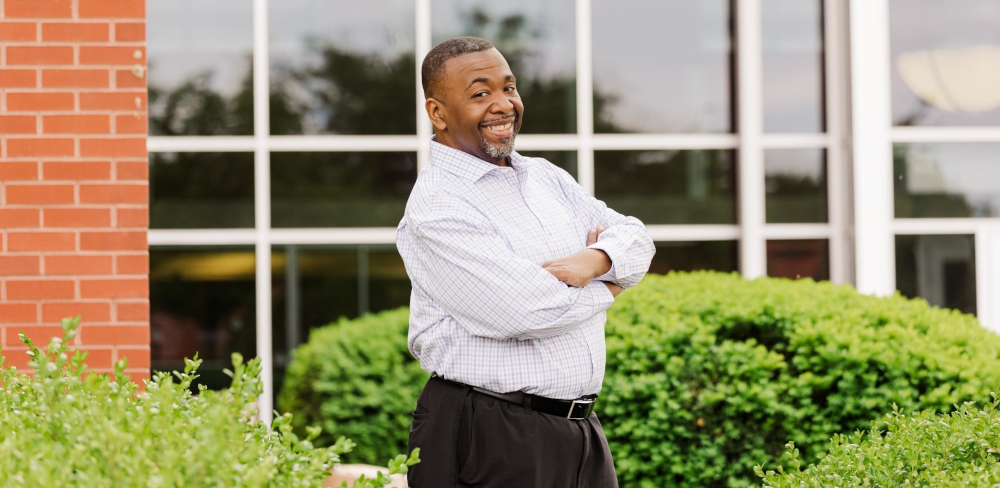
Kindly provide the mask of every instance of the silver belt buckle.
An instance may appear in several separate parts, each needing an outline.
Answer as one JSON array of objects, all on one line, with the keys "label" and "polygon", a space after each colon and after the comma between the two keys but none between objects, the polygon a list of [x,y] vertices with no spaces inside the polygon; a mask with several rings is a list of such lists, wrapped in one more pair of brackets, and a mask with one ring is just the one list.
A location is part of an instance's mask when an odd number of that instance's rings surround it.
[{"label": "silver belt buckle", "polygon": [[595,399],[581,399],[579,400],[573,400],[569,409],[568,414],[566,418],[572,420],[582,420],[586,418],[586,416],[582,417],[572,417],[573,413],[577,404],[585,405],[589,405],[594,403]]}]

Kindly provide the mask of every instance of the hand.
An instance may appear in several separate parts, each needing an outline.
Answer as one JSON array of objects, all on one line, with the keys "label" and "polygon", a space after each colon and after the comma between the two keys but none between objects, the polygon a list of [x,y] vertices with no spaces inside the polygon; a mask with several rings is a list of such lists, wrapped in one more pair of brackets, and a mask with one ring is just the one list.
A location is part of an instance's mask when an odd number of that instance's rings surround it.
[{"label": "hand", "polygon": [[601,233],[606,229],[604,225],[600,225],[595,229],[590,229],[587,239],[586,246],[590,247],[589,246],[596,243]]},{"label": "hand", "polygon": [[[571,286],[582,287],[588,284],[611,269],[611,260],[604,251],[593,249],[585,249],[570,256],[542,263],[542,267],[548,271],[561,281]],[[588,246],[596,242],[601,232],[605,230],[603,225],[588,232],[587,242]]]}]

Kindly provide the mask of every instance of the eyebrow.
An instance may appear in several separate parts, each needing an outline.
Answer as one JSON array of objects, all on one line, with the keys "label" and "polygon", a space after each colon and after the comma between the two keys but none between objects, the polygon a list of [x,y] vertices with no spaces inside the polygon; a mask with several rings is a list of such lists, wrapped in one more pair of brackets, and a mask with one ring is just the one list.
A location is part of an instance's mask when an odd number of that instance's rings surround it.
[{"label": "eyebrow", "polygon": [[[489,79],[484,77],[480,77],[475,79],[470,82],[466,89],[467,90],[477,83],[489,83]],[[516,78],[511,74],[505,75],[505,82],[516,81]]]}]

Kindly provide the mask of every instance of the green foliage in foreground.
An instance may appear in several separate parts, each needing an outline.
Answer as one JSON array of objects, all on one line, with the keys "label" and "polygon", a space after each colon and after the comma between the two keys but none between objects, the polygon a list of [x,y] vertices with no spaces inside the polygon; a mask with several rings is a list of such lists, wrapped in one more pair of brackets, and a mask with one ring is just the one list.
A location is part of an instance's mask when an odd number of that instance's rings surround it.
[{"label": "green foliage in foreground", "polygon": [[[232,387],[222,391],[202,391],[193,396],[190,390],[200,360],[187,359],[184,373],[158,373],[141,393],[123,372],[127,363],[122,359],[115,366],[117,381],[106,374],[86,374],[85,353],[74,352],[66,345],[75,337],[80,318],[63,320],[64,336],[52,338],[44,354],[22,333],[21,339],[28,347],[36,377],[18,373],[15,367],[5,368],[0,356],[0,486],[174,487],[179,486],[286,487],[319,487],[339,456],[354,447],[352,441],[342,438],[328,448],[314,448],[312,441],[320,432],[314,428],[304,440],[293,433],[289,414],[275,419],[271,427],[256,420],[255,400],[262,391],[259,358],[245,363],[239,355],[233,355]],[[401,454],[390,462],[390,472],[406,472],[407,467],[418,462],[417,451],[409,458]],[[361,480],[355,487],[373,488],[385,486],[389,478],[380,474],[378,480]]]},{"label": "green foliage in foreground", "polygon": [[791,442],[786,447],[786,462],[791,468],[786,472],[780,465],[777,472],[756,467],[755,472],[763,479],[765,488],[834,487],[846,488],[859,487],[893,488],[903,486],[938,488],[1000,485],[1000,464],[997,459],[1000,448],[1000,403],[994,393],[993,400],[980,411],[970,401],[951,414],[943,415],[925,412],[909,417],[896,408],[881,421],[873,421],[869,432],[833,436],[827,455],[818,463],[802,471],[798,451]]},{"label": "green foliage in foreground", "polygon": [[367,314],[355,320],[342,319],[335,323],[312,331],[308,342],[294,351],[278,400],[279,409],[294,414],[292,424],[300,434],[311,424],[323,430],[315,443],[322,445],[333,444],[339,435],[365,439],[365,445],[358,447],[345,458],[352,462],[375,463],[407,448],[408,432],[417,397],[429,377],[407,350],[408,310],[404,308],[375,314]]},{"label": "green foliage in foreground", "polygon": [[794,440],[806,465],[819,461],[833,435],[866,429],[895,403],[906,412],[929,410],[949,413],[959,403],[985,400],[1000,381],[1000,337],[981,327],[974,317],[928,306],[926,302],[899,297],[879,298],[860,295],[849,286],[778,279],[746,280],[737,275],[698,273],[647,276],[640,285],[622,294],[608,312],[606,377],[598,408],[614,456],[622,487],[690,486],[742,487],[760,484],[752,466],[763,463],[772,466],[783,456],[785,443]]}]

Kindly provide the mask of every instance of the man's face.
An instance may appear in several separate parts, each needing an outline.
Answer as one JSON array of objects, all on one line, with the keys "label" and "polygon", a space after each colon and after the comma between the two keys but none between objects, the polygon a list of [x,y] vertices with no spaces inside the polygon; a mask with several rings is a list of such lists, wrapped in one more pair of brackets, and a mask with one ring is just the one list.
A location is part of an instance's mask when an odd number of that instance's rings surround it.
[{"label": "man's face", "polygon": [[484,51],[462,55],[446,61],[444,76],[437,95],[444,98],[444,109],[442,115],[447,128],[439,137],[443,143],[451,145],[487,161],[499,164],[512,152],[514,139],[522,125],[523,106],[515,85],[515,79],[506,61],[495,48]]}]

